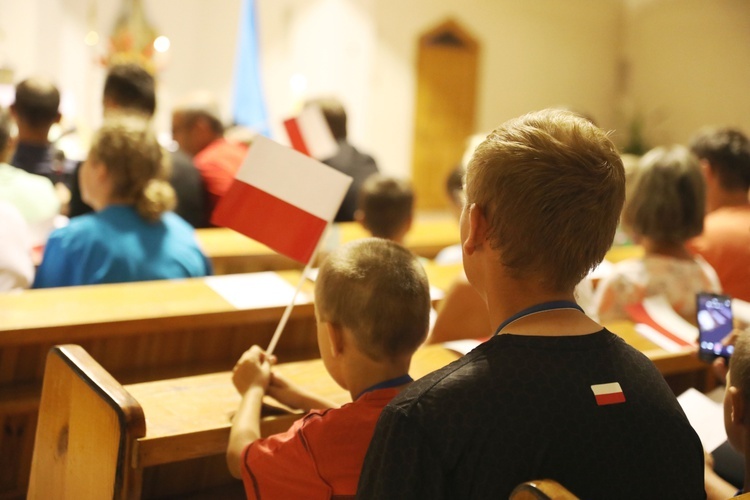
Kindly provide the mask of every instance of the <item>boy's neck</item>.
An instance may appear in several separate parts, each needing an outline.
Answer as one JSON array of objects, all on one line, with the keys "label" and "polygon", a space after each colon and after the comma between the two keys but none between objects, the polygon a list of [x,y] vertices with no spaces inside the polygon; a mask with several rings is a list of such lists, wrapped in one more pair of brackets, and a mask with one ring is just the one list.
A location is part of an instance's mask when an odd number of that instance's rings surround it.
[{"label": "boy's neck", "polygon": [[408,374],[411,358],[411,356],[392,362],[377,362],[360,353],[353,354],[346,364],[343,375],[345,379],[346,386],[353,400],[359,396],[368,389],[376,385],[402,376]]},{"label": "boy's neck", "polygon": [[37,145],[46,145],[50,144],[48,137],[50,128],[52,123],[39,127],[35,127],[22,120],[17,120],[18,134],[17,138],[19,142]]},{"label": "boy's neck", "polygon": [[741,190],[726,190],[718,188],[709,196],[707,193],[706,210],[707,214],[721,208],[743,206],[750,204],[747,191]]},{"label": "boy's neck", "polygon": [[[546,290],[532,279],[515,279],[510,277],[505,273],[495,274],[495,279],[490,279],[486,288],[486,299],[492,325],[496,328],[514,315],[530,307],[550,302],[576,302],[574,290],[563,292],[554,292]],[[599,325],[579,310],[571,309],[555,309],[523,317],[513,322],[512,327],[503,332],[521,335],[550,336],[572,336],[583,335],[597,332],[601,329]]]}]

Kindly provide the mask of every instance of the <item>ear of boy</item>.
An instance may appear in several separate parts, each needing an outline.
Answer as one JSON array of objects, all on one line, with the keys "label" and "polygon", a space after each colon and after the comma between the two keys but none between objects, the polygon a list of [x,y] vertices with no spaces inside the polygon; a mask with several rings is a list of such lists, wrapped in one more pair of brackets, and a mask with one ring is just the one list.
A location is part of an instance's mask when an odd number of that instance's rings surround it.
[{"label": "ear of boy", "polygon": [[744,427],[748,425],[746,410],[747,408],[743,393],[735,386],[730,386],[728,389],[730,396],[732,406],[731,411],[731,419],[733,424]]},{"label": "ear of boy", "polygon": [[361,209],[356,209],[354,213],[354,220],[362,226],[366,231],[371,232],[372,232],[367,222],[364,211]]},{"label": "ear of boy", "polygon": [[344,329],[341,325],[330,322],[325,322],[325,326],[329,341],[329,347],[331,352],[331,356],[335,358],[340,357],[344,351],[346,342]]},{"label": "ear of boy", "polygon": [[347,391],[351,390],[350,370],[348,365],[351,363],[353,351],[350,334],[342,325],[326,321],[324,323],[325,343],[329,344],[320,348],[329,350],[329,354],[325,363],[327,371],[336,383]]},{"label": "ear of boy", "polygon": [[463,243],[464,252],[468,255],[473,255],[475,251],[481,248],[485,242],[487,235],[487,222],[482,210],[475,202],[466,207],[468,220],[468,231]]}]

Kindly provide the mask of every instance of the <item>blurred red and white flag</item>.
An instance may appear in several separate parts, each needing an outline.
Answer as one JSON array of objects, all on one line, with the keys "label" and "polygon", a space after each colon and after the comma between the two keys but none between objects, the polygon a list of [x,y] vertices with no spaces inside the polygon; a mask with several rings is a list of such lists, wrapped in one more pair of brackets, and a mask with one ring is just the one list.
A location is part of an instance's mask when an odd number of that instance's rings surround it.
[{"label": "blurred red and white flag", "polygon": [[335,156],[339,149],[338,145],[319,106],[306,106],[299,116],[285,120],[284,125],[293,148],[301,153],[319,160],[324,160]]},{"label": "blurred red and white flag", "polygon": [[350,177],[313,159],[259,135],[253,142],[229,190],[220,200],[213,213],[212,220],[214,224],[234,229],[301,263],[308,263],[327,225],[334,217],[352,181]]},{"label": "blurred red and white flag", "polygon": [[694,349],[698,335],[698,329],[676,313],[666,297],[662,295],[658,295],[645,298],[642,302],[626,306],[626,311],[635,324],[636,331],[663,349],[672,352]]}]

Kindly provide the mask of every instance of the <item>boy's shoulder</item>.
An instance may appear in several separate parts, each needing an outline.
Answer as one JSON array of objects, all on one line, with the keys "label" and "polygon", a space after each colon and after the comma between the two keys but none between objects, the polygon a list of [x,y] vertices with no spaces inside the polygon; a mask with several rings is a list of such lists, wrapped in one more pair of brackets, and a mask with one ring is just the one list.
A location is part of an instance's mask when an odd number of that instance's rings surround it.
[{"label": "boy's shoulder", "polygon": [[[615,359],[621,360],[631,369],[661,380],[661,376],[648,358],[616,335],[603,328],[597,332],[587,335],[570,337],[566,336],[548,337],[513,335],[496,335],[456,361],[423,377],[401,392],[388,406],[389,411],[416,418],[428,418],[436,411],[465,411],[467,406],[484,399],[491,399],[494,404],[507,399],[522,385],[532,388],[538,380],[549,378],[543,371],[538,370],[538,366],[552,366],[570,375],[590,372],[590,366],[605,365]],[[590,359],[585,363],[571,366],[569,361],[562,361],[575,352]],[[488,391],[498,391],[493,398],[486,398]]]},{"label": "boy's shoulder", "polygon": [[302,428],[306,431],[325,433],[330,430],[337,435],[343,435],[348,432],[356,433],[370,425],[374,426],[382,410],[399,392],[395,389],[381,389],[363,394],[355,401],[344,405],[338,408],[311,411],[303,417]]},{"label": "boy's shoulder", "polygon": [[482,386],[483,377],[481,373],[484,365],[478,361],[485,356],[492,350],[492,344],[497,343],[499,337],[495,337],[480,345],[467,354],[447,365],[417,380],[398,394],[388,406],[389,410],[405,414],[410,414],[415,411],[420,413],[437,401],[442,405],[461,405],[453,395],[460,394],[465,397],[470,392]]}]

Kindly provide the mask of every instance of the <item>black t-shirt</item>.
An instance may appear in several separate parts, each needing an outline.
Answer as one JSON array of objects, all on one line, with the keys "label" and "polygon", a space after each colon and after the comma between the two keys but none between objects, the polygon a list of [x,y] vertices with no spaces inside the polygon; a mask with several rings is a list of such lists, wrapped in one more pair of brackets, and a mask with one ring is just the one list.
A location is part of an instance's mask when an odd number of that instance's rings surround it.
[{"label": "black t-shirt", "polygon": [[35,144],[23,142],[19,142],[11,160],[12,165],[28,172],[32,174],[41,175],[51,180],[53,184],[62,183],[69,188],[73,181],[73,176],[76,166],[76,162],[70,159],[66,159],[64,153],[51,144]]},{"label": "black t-shirt", "polygon": [[349,176],[353,179],[351,184],[334,219],[335,222],[348,222],[354,220],[354,214],[358,206],[358,202],[359,192],[365,180],[371,175],[378,173],[378,168],[374,159],[370,156],[359,151],[353,146],[347,142],[339,140],[339,150],[335,156],[322,162],[341,172]]},{"label": "black t-shirt", "polygon": [[[705,498],[702,445],[662,376],[646,357],[607,330],[588,335],[568,337],[497,335],[458,361],[415,382],[388,405],[381,416],[365,460],[357,498],[507,498],[514,487],[528,480],[548,478],[556,480],[581,498],[680,498]],[[618,383],[625,401],[618,395],[597,400],[593,389]]]}]

